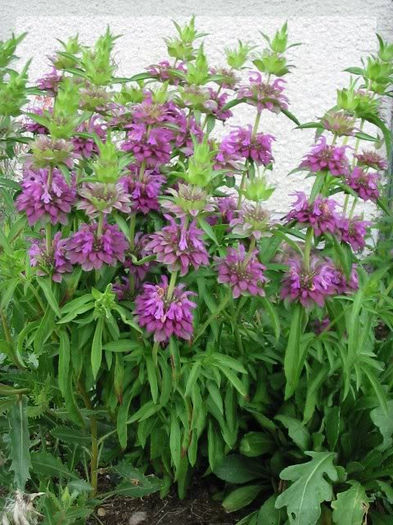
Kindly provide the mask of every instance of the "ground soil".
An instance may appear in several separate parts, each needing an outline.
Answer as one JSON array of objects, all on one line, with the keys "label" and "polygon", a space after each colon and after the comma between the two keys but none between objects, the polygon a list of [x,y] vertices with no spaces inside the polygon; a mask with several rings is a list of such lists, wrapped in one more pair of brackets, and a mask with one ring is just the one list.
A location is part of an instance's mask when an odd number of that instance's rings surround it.
[{"label": "ground soil", "polygon": [[226,513],[220,503],[213,500],[206,486],[195,486],[190,488],[186,499],[179,500],[174,490],[162,501],[157,493],[140,499],[130,498],[114,498],[107,501],[97,508],[94,516],[88,521],[89,525],[97,524],[108,525],[234,525],[248,512]]}]

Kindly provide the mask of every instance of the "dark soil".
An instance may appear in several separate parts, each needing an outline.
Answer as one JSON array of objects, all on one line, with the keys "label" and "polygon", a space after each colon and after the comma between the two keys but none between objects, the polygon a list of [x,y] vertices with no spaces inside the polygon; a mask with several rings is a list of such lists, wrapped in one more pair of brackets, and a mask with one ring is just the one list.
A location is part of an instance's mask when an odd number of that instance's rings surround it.
[{"label": "dark soil", "polygon": [[188,497],[183,500],[179,500],[174,490],[162,501],[157,493],[140,499],[130,498],[114,498],[105,502],[96,509],[94,516],[88,521],[89,525],[97,524],[110,525],[235,525],[247,512],[240,512],[227,514],[219,502],[214,501],[209,493],[207,487],[199,486],[190,488]]}]

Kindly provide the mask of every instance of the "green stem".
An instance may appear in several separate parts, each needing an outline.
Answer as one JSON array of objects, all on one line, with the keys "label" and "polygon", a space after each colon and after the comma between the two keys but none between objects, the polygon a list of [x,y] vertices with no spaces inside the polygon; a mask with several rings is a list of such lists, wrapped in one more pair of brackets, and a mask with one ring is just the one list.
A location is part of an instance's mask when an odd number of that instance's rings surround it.
[{"label": "green stem", "polygon": [[247,169],[245,169],[245,170],[243,173],[239,189],[238,197],[237,208],[239,209],[241,204],[243,193],[246,181],[247,173]]},{"label": "green stem", "polygon": [[130,229],[129,238],[131,250],[133,251],[135,247],[135,235],[136,219],[136,215],[134,212],[131,216],[130,225]]},{"label": "green stem", "polygon": [[152,356],[153,362],[157,367],[158,358],[159,342],[155,341],[153,345],[152,352]]},{"label": "green stem", "polygon": [[51,252],[52,238],[52,231],[51,224],[50,222],[45,225],[45,230],[46,246],[46,250],[48,255],[48,257]]},{"label": "green stem", "polygon": [[349,196],[351,195],[347,193],[345,199],[344,203],[343,214],[345,215],[348,205],[349,201]]},{"label": "green stem", "polygon": [[313,237],[313,230],[310,226],[307,230],[305,243],[304,252],[304,265],[306,270],[310,270],[310,258],[312,245]]},{"label": "green stem", "polygon": [[232,292],[233,291],[229,290],[227,295],[223,297],[222,301],[221,302],[214,313],[211,314],[207,320],[202,326],[199,331],[194,340],[194,343],[201,337],[207,328],[210,324],[220,313],[226,306],[229,301],[232,297]]},{"label": "green stem", "polygon": [[354,213],[358,200],[357,198],[354,198],[352,206],[349,214],[349,218],[351,219]]},{"label": "green stem", "polygon": [[[98,434],[97,421],[93,414],[90,418],[91,451],[90,466],[90,483],[92,487],[91,494],[93,498],[97,493],[98,479]],[[86,407],[89,411],[93,411],[93,406],[81,381],[79,379],[78,384],[78,389]]]},{"label": "green stem", "polygon": [[254,236],[252,236],[250,242],[248,253],[245,259],[245,264],[246,266],[252,256],[256,246],[256,240]]},{"label": "green stem", "polygon": [[[139,177],[140,182],[143,178],[145,172],[146,162],[144,161],[142,161],[140,168]],[[149,127],[148,130],[149,132]]]},{"label": "green stem", "polygon": [[256,136],[260,122],[261,116],[261,110],[258,110],[255,121],[252,133],[252,138],[254,138]]},{"label": "green stem", "polygon": [[98,222],[97,233],[97,237],[100,237],[102,234],[103,228],[103,224],[104,216],[102,212],[100,212]]},{"label": "green stem", "polygon": [[176,271],[174,272],[172,272],[171,275],[169,284],[167,292],[167,298],[169,302],[172,298],[173,293],[177,278],[177,276],[178,272]]},{"label": "green stem", "polygon": [[[356,158],[355,156],[358,151],[360,143],[360,139],[358,136],[355,143],[355,146],[353,156],[353,161],[352,168],[354,167],[356,162]],[[361,120],[360,129],[359,127],[360,133],[363,129],[364,125],[365,122],[364,119]]]},{"label": "green stem", "polygon": [[53,167],[51,166],[49,166],[48,170],[48,174],[47,181],[48,189],[50,189],[52,184],[53,174]]}]

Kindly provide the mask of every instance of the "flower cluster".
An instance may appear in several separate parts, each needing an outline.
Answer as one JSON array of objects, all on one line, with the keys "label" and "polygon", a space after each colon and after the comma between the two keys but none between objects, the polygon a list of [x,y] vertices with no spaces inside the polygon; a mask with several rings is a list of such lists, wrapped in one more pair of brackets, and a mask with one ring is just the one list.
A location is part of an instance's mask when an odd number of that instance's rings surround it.
[{"label": "flower cluster", "polygon": [[188,226],[183,217],[180,223],[176,222],[172,216],[165,215],[170,224],[159,231],[151,235],[151,241],[146,245],[145,250],[155,255],[158,262],[165,264],[171,272],[180,271],[180,275],[186,275],[191,267],[197,269],[202,265],[207,265],[210,261],[202,238],[203,232],[196,225],[193,220]]},{"label": "flower cluster", "polygon": [[272,83],[264,82],[260,73],[253,71],[249,77],[249,84],[241,87],[238,91],[238,98],[245,98],[249,104],[256,106],[259,112],[265,109],[275,113],[288,109],[288,98],[283,94],[285,82],[283,79],[275,79]]},{"label": "flower cluster", "polygon": [[325,137],[321,136],[318,142],[306,156],[300,165],[301,168],[305,168],[314,173],[322,171],[328,171],[335,176],[344,176],[348,173],[349,167],[349,163],[346,154],[346,146],[338,146],[328,145]]},{"label": "flower cluster", "polygon": [[159,284],[144,283],[143,288],[143,292],[137,296],[135,312],[138,317],[138,322],[141,327],[145,327],[147,331],[154,334],[154,340],[158,342],[166,342],[173,335],[186,340],[190,340],[193,332],[193,318],[192,311],[197,305],[189,299],[197,294],[190,291],[184,291],[184,285],[175,286],[170,296],[167,276],[163,275]]},{"label": "flower cluster", "polygon": [[250,125],[246,128],[239,127],[231,132],[230,135],[224,138],[220,145],[219,152],[217,156],[217,160],[222,163],[226,163],[228,158],[234,160],[238,160],[242,159],[251,160],[257,164],[266,166],[273,161],[272,150],[271,146],[274,139],[273,135],[260,133],[253,133],[252,126]]},{"label": "flower cluster", "polygon": [[218,273],[218,283],[228,284],[231,288],[233,297],[237,298],[241,295],[247,294],[265,296],[264,285],[267,280],[264,274],[265,267],[258,261],[257,256],[258,251],[254,250],[247,254],[244,245],[240,244],[238,248],[229,248],[226,257],[217,259]]}]

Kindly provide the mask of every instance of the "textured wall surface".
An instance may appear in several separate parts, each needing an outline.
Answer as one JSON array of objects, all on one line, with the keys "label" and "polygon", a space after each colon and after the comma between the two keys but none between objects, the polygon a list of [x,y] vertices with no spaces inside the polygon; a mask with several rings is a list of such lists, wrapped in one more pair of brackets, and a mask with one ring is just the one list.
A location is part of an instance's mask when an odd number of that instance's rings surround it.
[{"label": "textured wall surface", "polygon": [[[335,103],[336,88],[347,85],[349,75],[342,72],[345,67],[360,64],[360,57],[376,49],[375,31],[393,41],[393,5],[391,0],[352,0],[344,2],[319,0],[299,1],[292,0],[280,1],[275,0],[245,2],[240,0],[184,2],[179,0],[145,1],[140,0],[96,1],[75,2],[68,0],[61,2],[51,0],[10,1],[0,2],[2,20],[0,39],[12,30],[29,32],[18,53],[25,60],[32,56],[31,75],[33,80],[48,69],[48,56],[58,45],[55,38],[63,39],[78,32],[83,43],[92,43],[109,23],[114,33],[123,35],[116,45],[116,58],[121,76],[130,76],[165,57],[166,51],[163,37],[173,34],[172,17],[180,22],[193,13],[197,14],[197,26],[210,34],[206,39],[206,51],[212,63],[223,63],[223,47],[235,44],[238,38],[264,44],[257,30],[270,34],[287,19],[289,23],[290,40],[304,45],[291,49],[290,56],[297,68],[288,77],[287,92],[291,105],[290,109],[302,122],[314,119]],[[301,174],[287,175],[298,163],[313,141],[312,130],[293,131],[293,123],[285,118],[263,112],[262,130],[274,134],[277,139],[274,148],[276,164],[270,180],[278,187],[269,204],[273,212],[280,213],[287,209],[293,191],[310,186]],[[253,120],[253,110],[242,105],[235,109],[234,125]],[[385,116],[390,118],[390,108],[386,107]],[[365,210],[369,213],[373,210],[369,207]]]}]

